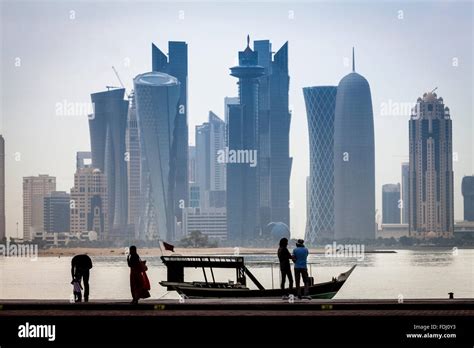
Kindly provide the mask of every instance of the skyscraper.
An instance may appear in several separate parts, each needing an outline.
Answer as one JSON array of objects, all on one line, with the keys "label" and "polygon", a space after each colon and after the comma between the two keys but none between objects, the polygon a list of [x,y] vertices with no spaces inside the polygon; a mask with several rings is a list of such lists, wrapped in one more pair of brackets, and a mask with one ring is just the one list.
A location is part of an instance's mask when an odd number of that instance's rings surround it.
[{"label": "skyscraper", "polygon": [[217,115],[210,111],[208,122],[196,126],[196,130],[195,137],[196,141],[195,154],[195,174],[196,184],[200,186],[201,200],[201,207],[225,207],[226,175],[226,163],[219,161],[219,153],[225,150],[225,123]]},{"label": "skyscraper", "polygon": [[76,170],[80,168],[84,168],[89,167],[92,165],[92,155],[90,151],[86,152],[85,151],[81,151],[76,153]]},{"label": "skyscraper", "polygon": [[366,79],[362,76],[355,72],[355,61],[353,53],[353,61],[352,72],[344,77],[340,82],[337,88],[334,129],[334,187],[335,239],[357,238],[361,240],[375,238],[375,171],[374,148],[374,130],[372,106],[370,87]]},{"label": "skyscraper", "polygon": [[474,176],[465,176],[462,180],[462,193],[464,200],[464,221],[474,221]]},{"label": "skyscraper", "polygon": [[44,232],[44,198],[51,194],[51,192],[56,191],[56,178],[48,175],[41,175],[37,176],[23,177],[23,239],[27,241],[33,240],[37,234]]},{"label": "skyscraper", "polygon": [[257,54],[258,65],[264,67],[264,75],[259,78],[258,97],[258,163],[260,219],[260,227],[265,227],[271,222],[282,222],[289,226],[290,222],[289,202],[290,198],[290,179],[292,160],[289,156],[289,135],[291,120],[291,115],[289,109],[289,90],[288,57],[288,41],[273,55],[271,42],[267,40],[255,40],[254,49]]},{"label": "skyscraper", "polygon": [[[247,37],[247,46],[245,50],[239,52],[239,65],[231,68],[231,76],[239,78],[239,104],[229,105],[228,145],[229,151],[233,150],[248,155],[258,153],[258,146],[259,138],[258,134],[259,106],[258,102],[259,88],[259,78],[265,74],[265,68],[258,65],[258,53],[251,49],[249,37]],[[260,229],[259,222],[259,205],[260,201],[259,190],[258,165],[252,166],[247,161],[228,161],[226,168],[227,172],[227,227],[229,240],[240,245],[252,243],[258,235]]]},{"label": "skyscraper", "polygon": [[399,206],[400,194],[400,184],[386,184],[382,186],[382,224],[399,224],[401,220],[400,219],[400,210]]},{"label": "skyscraper", "polygon": [[127,123],[126,138],[127,168],[128,190],[128,224],[133,225],[135,233],[135,237],[138,237],[141,199],[141,167],[140,144],[140,139],[138,123],[136,112],[136,108],[133,91],[129,97],[129,106]]},{"label": "skyscraper", "polygon": [[452,237],[454,226],[452,147],[452,123],[449,110],[444,104],[442,98],[438,98],[433,91],[424,94],[422,98],[418,98],[416,106],[412,109],[412,113],[409,123],[409,142],[410,160],[409,177],[410,181],[409,188],[410,192],[409,203],[409,232],[412,237],[420,238],[441,237]]},{"label": "skyscraper", "polygon": [[196,180],[196,147],[194,146],[189,146],[188,149],[188,175],[189,183],[194,183]]},{"label": "skyscraper", "polygon": [[[180,99],[180,84],[177,78],[164,73],[150,72],[136,76],[134,80],[134,85],[136,109],[139,126],[142,147],[141,152],[144,157],[148,173],[149,189],[145,194],[150,203],[145,218],[152,216],[157,227],[158,237],[172,242],[175,238],[174,234],[176,221],[173,207],[175,206],[174,201],[175,196],[174,191],[176,181],[177,133],[177,118],[179,113]],[[186,144],[186,153],[188,148]]]},{"label": "skyscraper", "polygon": [[178,107],[178,113],[176,116],[176,123],[174,136],[176,149],[175,170],[174,209],[174,213],[178,221],[182,221],[182,207],[188,205],[188,128],[187,117],[188,113],[187,102],[188,62],[187,42],[170,41],[168,44],[168,57],[159,48],[152,44],[152,71],[165,73],[174,77],[178,80],[180,89]]},{"label": "skyscraper", "polygon": [[87,167],[85,168],[78,168],[74,176],[74,186],[71,190],[70,199],[70,233],[79,233],[89,231],[94,231],[97,233],[99,240],[107,240],[109,235],[108,202],[108,187],[106,175],[101,172],[98,168]]},{"label": "skyscraper", "polygon": [[94,106],[94,113],[90,119],[89,124],[91,141],[92,167],[99,169],[106,175],[108,188],[108,209],[109,227],[114,228],[121,228],[127,224],[128,214],[127,163],[125,155],[126,149],[125,139],[127,123],[128,101],[124,100],[125,89],[114,89],[102,92],[91,94],[91,99]]},{"label": "skyscraper", "polygon": [[402,223],[404,224],[408,224],[409,206],[409,163],[407,162],[403,162],[401,168],[401,181],[402,179],[401,188],[401,199],[402,219]]},{"label": "skyscraper", "polygon": [[333,86],[321,86],[319,87],[309,87],[303,88],[308,123],[310,150],[310,175],[308,179],[307,198],[308,209],[306,238],[307,242],[314,245],[316,244],[316,238],[321,238],[334,239],[334,123],[337,87]]},{"label": "skyscraper", "polygon": [[202,206],[208,206],[208,201],[205,196],[208,195],[210,188],[210,126],[208,122],[195,126],[196,157],[195,165],[196,173],[195,177],[196,179],[196,183],[199,187],[201,194],[201,202]]},{"label": "skyscraper", "polygon": [[225,143],[227,147],[228,145],[228,138],[229,112],[229,105],[234,105],[239,104],[239,98],[237,97],[225,97],[224,100],[224,121],[226,126],[225,135]]},{"label": "skyscraper", "polygon": [[70,195],[63,191],[54,191],[49,195],[44,198],[44,232],[51,233],[70,232]]},{"label": "skyscraper", "polygon": [[4,139],[2,135],[0,135],[0,243],[6,236],[6,229],[5,208],[5,143]]},{"label": "skyscraper", "polygon": [[225,131],[226,127],[225,122],[210,110],[209,114],[209,118],[208,122],[210,126],[210,165],[210,184],[209,188],[211,192],[221,192],[226,190],[226,176],[225,163],[219,162],[218,157],[219,152],[225,150]]}]

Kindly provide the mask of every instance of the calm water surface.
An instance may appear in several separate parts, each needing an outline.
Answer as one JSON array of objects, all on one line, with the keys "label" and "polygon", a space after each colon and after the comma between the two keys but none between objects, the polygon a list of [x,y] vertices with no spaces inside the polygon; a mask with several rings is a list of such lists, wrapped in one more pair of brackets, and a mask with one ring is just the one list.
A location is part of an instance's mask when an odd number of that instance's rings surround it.
[{"label": "calm water surface", "polygon": [[[474,298],[474,249],[458,250],[456,254],[450,249],[442,249],[416,251],[410,250],[400,250],[391,254],[366,254],[362,261],[352,258],[329,258],[322,255],[311,256],[312,274],[316,282],[327,281],[350,268],[354,264],[359,265],[335,298],[342,299],[377,298],[398,298],[399,294],[406,298],[448,298],[448,292],[454,292],[456,298]],[[63,299],[68,301],[72,293],[70,282],[70,257],[39,257],[35,262],[29,259],[0,257],[0,299]],[[90,299],[130,299],[129,274],[125,256],[94,257],[90,280],[91,288]],[[272,267],[268,264],[277,260],[274,255],[244,255],[248,267],[266,288],[271,288],[273,278],[273,286],[277,287],[279,282],[278,265]],[[178,298],[175,292],[168,292],[157,283],[166,279],[166,270],[158,256],[146,258],[149,269],[148,273],[152,286],[151,294],[153,299],[162,298]],[[235,270],[215,270],[216,279],[220,281],[235,280]],[[185,274],[186,280],[204,280],[201,269],[188,269]],[[253,284],[247,279],[249,285],[254,288]]]}]

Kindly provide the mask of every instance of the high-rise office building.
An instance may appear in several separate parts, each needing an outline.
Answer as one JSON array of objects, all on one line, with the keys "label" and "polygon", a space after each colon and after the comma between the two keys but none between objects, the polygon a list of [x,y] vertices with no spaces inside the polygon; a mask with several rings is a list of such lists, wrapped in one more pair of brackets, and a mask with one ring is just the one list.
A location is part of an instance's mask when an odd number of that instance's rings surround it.
[{"label": "high-rise office building", "polygon": [[126,144],[125,140],[126,136],[128,105],[128,101],[124,99],[125,89],[122,88],[91,94],[91,99],[94,106],[94,113],[89,120],[89,124],[91,141],[92,167],[99,169],[106,175],[108,188],[108,223],[110,228],[115,228],[119,229],[127,225],[128,213],[127,164],[125,153],[126,153]]},{"label": "high-rise office building", "polygon": [[74,186],[71,190],[70,197],[70,232],[75,234],[90,231],[95,231],[101,241],[108,239],[109,230],[108,207],[108,188],[106,175],[102,173],[100,169],[96,168],[87,167],[85,168],[78,168],[74,176]]},{"label": "high-rise office building", "polygon": [[402,215],[402,223],[404,224],[408,224],[409,206],[409,164],[408,162],[404,162],[401,166],[401,198],[400,196],[401,201],[400,203]]},{"label": "high-rise office building", "polygon": [[258,98],[258,163],[260,224],[262,229],[271,222],[282,222],[289,226],[290,222],[290,179],[292,160],[289,156],[289,135],[291,120],[291,115],[289,109],[289,90],[288,57],[288,41],[278,51],[273,54],[271,41],[267,40],[256,40],[253,45],[258,58],[257,65],[264,67],[264,75],[259,77]]},{"label": "high-rise office building", "polygon": [[201,200],[201,207],[225,207],[226,175],[226,163],[220,160],[221,155],[225,150],[225,123],[216,115],[210,110],[208,122],[196,126],[196,130],[195,137],[196,141],[195,152],[195,173],[196,184],[200,186]]},{"label": "high-rise office building", "polygon": [[188,61],[187,42],[170,41],[168,44],[168,55],[164,54],[159,48],[152,44],[152,71],[169,74],[178,80],[180,93],[179,92],[178,113],[176,117],[175,133],[174,134],[176,151],[175,165],[174,163],[175,170],[174,209],[174,213],[178,221],[182,221],[182,207],[188,205],[188,128],[187,117],[188,113],[187,98],[188,68]]},{"label": "high-rise office building", "polygon": [[228,136],[229,112],[229,106],[231,105],[235,105],[239,104],[239,98],[237,97],[225,97],[224,100],[224,121],[226,126],[225,135],[225,143],[227,147],[228,145]]},{"label": "high-rise office building", "polygon": [[53,233],[70,232],[70,196],[67,192],[61,191],[54,191],[44,198],[44,232],[49,233]]},{"label": "high-rise office building", "polygon": [[401,220],[400,217],[400,208],[399,204],[400,196],[400,184],[386,184],[382,186],[382,224],[399,224]]},{"label": "high-rise office building", "polygon": [[211,111],[209,113],[209,118],[208,122],[210,127],[210,185],[209,187],[210,191],[226,191],[226,166],[224,162],[219,161],[219,153],[225,150],[225,134],[226,126],[224,121]]},{"label": "high-rise office building", "polygon": [[200,191],[204,193],[209,191],[210,187],[210,143],[210,126],[208,122],[195,126],[196,160],[195,165],[196,173],[195,175],[196,183],[200,188]]},{"label": "high-rise office building", "polygon": [[[174,189],[176,184],[177,130],[178,125],[177,120],[180,102],[180,82],[173,76],[158,72],[152,72],[139,75],[134,79],[135,102],[142,147],[140,152],[144,155],[149,184],[148,189],[145,193],[145,198],[149,203],[144,218],[152,221],[144,223],[146,227],[152,223],[156,224],[157,232],[157,237],[169,241],[175,240],[175,227],[177,220],[174,209],[175,203]],[[150,231],[146,230],[145,234],[150,236]],[[189,148],[186,143],[186,153]]]},{"label": "high-rise office building", "polygon": [[303,89],[306,108],[308,124],[310,149],[310,176],[308,177],[307,192],[307,229],[305,239],[309,244],[316,245],[316,238],[334,239],[334,122],[337,87],[333,86],[304,87]]},{"label": "high-rise office building", "polygon": [[410,153],[409,184],[410,195],[409,200],[409,230],[410,236],[417,238],[444,237],[452,237],[454,226],[452,149],[452,122],[450,116],[449,108],[444,105],[442,98],[438,98],[433,91],[424,94],[422,98],[418,98],[409,122],[409,149]]},{"label": "high-rise office building", "polygon": [[464,200],[464,221],[474,221],[474,176],[464,176],[462,180],[462,193]]},{"label": "high-rise office building", "polygon": [[27,241],[33,240],[37,234],[40,234],[44,232],[44,198],[51,194],[54,191],[56,191],[56,178],[48,175],[41,175],[37,176],[23,177],[23,239]]},{"label": "high-rise office building", "polygon": [[362,240],[375,238],[375,170],[374,147],[374,126],[370,86],[366,79],[355,71],[355,60],[353,54],[353,61],[352,72],[344,77],[340,82],[337,88],[334,128],[334,189],[335,239],[345,239],[352,238]]},{"label": "high-rise office building", "polygon": [[186,236],[195,231],[199,231],[204,235],[211,239],[216,239],[224,242],[227,238],[226,209],[224,208],[217,208],[213,207],[209,208],[191,208],[191,207],[184,210],[184,235]]},{"label": "high-rise office building", "polygon": [[76,170],[80,168],[84,168],[89,167],[92,165],[92,155],[90,151],[86,152],[87,151],[81,151],[76,153]]},{"label": "high-rise office building", "polygon": [[189,183],[194,183],[196,180],[196,147],[194,146],[189,146],[188,151],[188,173]]},{"label": "high-rise office building", "polygon": [[0,135],[0,243],[6,236],[6,228],[5,207],[5,143],[4,139],[2,135]]},{"label": "high-rise office building", "polygon": [[258,53],[250,48],[250,41],[248,37],[246,50],[239,52],[239,65],[231,68],[231,75],[239,79],[239,104],[229,105],[228,143],[229,151],[236,151],[247,156],[239,160],[227,161],[227,176],[227,227],[229,240],[239,245],[250,244],[255,240],[260,231],[259,218],[259,207],[260,199],[258,187],[259,183],[257,163],[253,166],[249,162],[250,156],[258,153],[258,119],[259,105],[258,101],[259,89],[259,78],[265,74],[265,68],[258,65]]},{"label": "high-rise office building", "polygon": [[133,91],[129,96],[129,105],[126,135],[127,172],[128,186],[128,224],[132,225],[135,233],[135,237],[139,237],[139,226],[141,197],[141,167],[140,144],[140,139],[138,123],[136,112],[136,108]]}]

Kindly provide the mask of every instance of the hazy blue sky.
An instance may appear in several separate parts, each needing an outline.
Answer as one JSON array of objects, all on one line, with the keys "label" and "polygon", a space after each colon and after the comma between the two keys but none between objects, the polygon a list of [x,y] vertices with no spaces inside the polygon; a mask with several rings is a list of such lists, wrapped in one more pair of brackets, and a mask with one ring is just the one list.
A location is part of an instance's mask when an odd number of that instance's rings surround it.
[{"label": "hazy blue sky", "polygon": [[[194,143],[194,126],[205,121],[210,109],[223,117],[223,97],[237,95],[236,79],[229,75],[229,67],[236,65],[237,51],[244,49],[247,33],[253,39],[271,39],[274,52],[289,40],[290,102],[293,115],[291,130],[291,154],[294,158],[291,187],[292,210],[291,223],[293,236],[303,236],[306,218],[305,180],[309,172],[309,156],[306,114],[302,92],[304,86],[337,85],[341,78],[350,71],[349,59],[352,45],[356,47],[356,70],[368,79],[371,87],[375,122],[377,208],[381,210],[381,184],[400,182],[400,164],[408,155],[408,114],[393,114],[396,107],[409,105],[425,92],[437,87],[453,117],[455,164],[455,219],[462,219],[462,198],[460,188],[461,176],[474,174],[473,156],[473,2],[448,1],[414,1],[260,2],[196,2],[188,3],[121,1],[1,1],[1,98],[0,133],[4,135],[6,143],[6,184],[7,234],[14,236],[17,220],[22,233],[22,177],[46,172],[57,177],[57,189],[69,191],[73,183],[76,152],[90,149],[87,115],[57,115],[57,103],[88,103],[92,92],[104,90],[106,85],[120,86],[110,66],[116,66],[127,88],[131,88],[133,76],[151,70],[151,41],[167,52],[167,40],[187,41],[189,49],[189,118],[190,140]],[[384,112],[391,105],[392,112]]]}]

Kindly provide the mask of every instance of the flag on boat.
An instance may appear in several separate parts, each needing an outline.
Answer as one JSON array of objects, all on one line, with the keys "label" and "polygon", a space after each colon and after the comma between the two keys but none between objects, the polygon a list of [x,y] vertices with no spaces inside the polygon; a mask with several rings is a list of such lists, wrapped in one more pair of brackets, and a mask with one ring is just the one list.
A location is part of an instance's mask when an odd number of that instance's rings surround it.
[{"label": "flag on boat", "polygon": [[167,250],[174,252],[174,245],[167,243],[163,241],[163,245],[166,251]]}]

